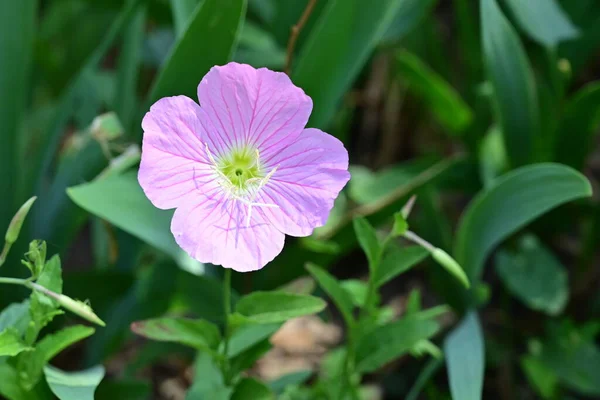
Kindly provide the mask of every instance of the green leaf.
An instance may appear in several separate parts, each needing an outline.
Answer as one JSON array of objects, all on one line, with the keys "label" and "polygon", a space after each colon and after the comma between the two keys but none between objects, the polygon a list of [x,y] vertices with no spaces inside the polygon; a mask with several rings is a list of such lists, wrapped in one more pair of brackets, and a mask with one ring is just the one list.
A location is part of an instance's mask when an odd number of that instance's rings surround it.
[{"label": "green leaf", "polygon": [[594,140],[600,124],[600,81],[596,81],[588,84],[578,91],[567,103],[564,108],[563,115],[557,133],[557,137],[555,149],[556,161],[573,167],[578,170],[582,170],[585,164],[587,157],[594,148]]},{"label": "green leaf", "polygon": [[31,394],[24,390],[20,385],[18,371],[11,365],[4,360],[0,360],[0,396],[4,396],[9,400],[31,400]]},{"label": "green leaf", "polygon": [[488,75],[494,89],[494,101],[497,113],[497,118],[500,124],[506,146],[506,151],[513,166],[518,166],[527,163],[533,159],[536,146],[535,140],[539,137],[539,116],[538,103],[533,73],[525,52],[517,34],[506,18],[502,13],[495,0],[481,0],[481,22],[483,42],[484,59]]},{"label": "green leaf", "polygon": [[29,351],[34,350],[22,341],[21,336],[17,330],[12,328],[8,328],[0,332],[0,357],[7,356],[14,356],[24,351]]},{"label": "green leaf", "polygon": [[[409,227],[408,223],[405,218],[403,214],[403,211],[399,212],[394,213],[394,222],[392,230],[392,232],[395,237],[401,236],[405,234]],[[406,211],[407,215],[411,211]],[[409,203],[409,208],[411,207]]]},{"label": "green leaf", "polygon": [[421,60],[417,56],[406,51],[400,51],[396,56],[397,67],[400,75],[407,86],[409,91],[413,92],[425,102],[439,123],[453,134],[458,134],[465,130],[470,124],[473,118],[473,114],[470,108],[462,99],[455,89]]},{"label": "green leaf", "polygon": [[[364,281],[356,279],[349,279],[341,282],[341,285],[344,291],[348,293],[353,305],[357,307],[365,307],[368,295],[368,284]],[[374,304],[380,302],[377,294],[377,301],[373,301]]]},{"label": "green leaf", "polygon": [[14,303],[5,308],[0,314],[0,332],[10,327],[14,328],[20,335],[24,334],[30,321],[29,308],[29,301],[27,300],[20,303]]},{"label": "green leaf", "polygon": [[346,323],[347,324],[351,323],[354,319],[352,314],[353,306],[352,300],[349,295],[349,294],[334,277],[323,269],[313,265],[307,265],[306,268],[315,279],[319,285],[331,298],[338,309],[341,313]]},{"label": "green leaf", "polygon": [[269,386],[272,390],[278,394],[282,392],[288,387],[301,384],[307,381],[314,373],[310,370],[294,372],[282,376],[273,381],[269,382]]},{"label": "green leaf", "polygon": [[476,312],[470,312],[463,320],[447,337],[444,344],[444,351],[446,355],[446,360],[449,378],[450,388],[453,400],[479,400],[482,398],[484,369],[484,340],[480,325],[477,316]]},{"label": "green leaf", "polygon": [[170,222],[174,211],[160,210],[153,206],[143,192],[137,181],[136,174],[132,172],[122,175],[109,177],[89,183],[69,188],[67,191],[70,198],[78,205],[87,211],[104,219],[127,232],[150,244],[177,259],[186,258],[182,250],[176,243],[170,231]]},{"label": "green leaf", "polygon": [[220,342],[220,335],[218,327],[208,321],[166,317],[135,322],[131,325],[131,329],[134,333],[152,340],[166,342],[174,342],[183,344],[201,350],[211,349],[215,350]]},{"label": "green leaf", "polygon": [[510,292],[532,309],[541,311],[553,316],[561,313],[567,303],[569,291],[566,271],[559,261],[548,249],[543,246],[533,237],[522,238],[518,251],[512,252],[505,250],[499,253],[496,258],[496,271]]},{"label": "green leaf", "polygon": [[180,37],[185,33],[188,22],[196,7],[199,3],[199,0],[170,0],[173,17],[173,24],[178,38]]},{"label": "green leaf", "polygon": [[94,394],[97,388],[104,376],[105,370],[103,366],[99,365],[84,371],[74,372],[65,372],[49,365],[44,367],[44,373],[48,384],[53,393],[61,400],[94,400]]},{"label": "green leaf", "polygon": [[434,321],[427,319],[415,314],[394,322],[378,327],[359,339],[356,351],[356,367],[357,371],[363,373],[372,372],[389,362],[401,356],[406,353],[416,344],[420,341],[432,337],[439,329],[439,325]]},{"label": "green leaf", "polygon": [[314,106],[309,125],[316,127],[325,127],[330,121],[339,103],[368,59],[372,51],[386,32],[403,2],[402,0],[380,0],[376,2],[365,2],[361,0],[331,0],[326,5],[320,17],[302,49],[292,75],[292,80],[312,98]]},{"label": "green leaf", "polygon": [[253,378],[244,378],[236,385],[235,390],[231,399],[234,400],[275,400],[275,396],[268,386],[261,382]]},{"label": "green leaf", "polygon": [[236,356],[230,359],[230,374],[234,376],[238,376],[255,365],[257,361],[263,357],[268,352],[272,349],[272,346],[269,339],[265,339],[248,348]]},{"label": "green leaf", "polygon": [[258,323],[270,323],[283,322],[296,317],[317,313],[325,309],[326,303],[322,300],[314,296],[300,295],[273,291],[269,292],[263,292],[257,291],[243,297],[237,302],[236,311],[249,320]]},{"label": "green leaf", "polygon": [[29,95],[29,85],[34,49],[34,38],[37,26],[38,0],[24,0],[20,1],[0,1],[0,94],[0,125],[2,129],[0,133],[0,139],[2,143],[0,151],[0,171],[4,172],[0,184],[0,190],[3,195],[0,205],[0,231],[3,232],[11,218],[16,202],[15,193],[19,175],[18,166],[18,149],[22,118],[24,113]]},{"label": "green leaf", "polygon": [[558,380],[554,372],[544,365],[538,358],[531,356],[526,356],[521,359],[521,366],[529,382],[533,388],[535,388],[539,395],[544,399],[550,400],[555,398],[558,388]]},{"label": "green leaf", "polygon": [[[57,315],[62,314],[62,311],[58,310],[59,305],[57,301],[35,290],[31,292],[30,303],[30,310],[31,320],[35,323],[29,326],[27,336],[33,341],[37,336],[40,330],[50,322]],[[55,255],[46,263],[36,283],[58,294],[62,294],[62,275],[61,262],[59,256]]]},{"label": "green leaf", "polygon": [[246,0],[205,0],[195,8],[193,13],[189,18],[185,31],[177,41],[160,72],[149,95],[149,101],[154,102],[163,97],[175,95],[185,95],[191,98],[197,98],[196,91],[201,78],[214,66],[226,64],[230,59],[237,41],[238,31],[244,19],[246,7]]},{"label": "green leaf", "polygon": [[557,164],[545,163],[520,168],[499,178],[493,187],[478,194],[464,213],[459,225],[454,253],[456,260],[464,269],[473,285],[481,274],[484,263],[491,250],[505,238],[546,212],[560,205],[578,198],[591,196],[591,187],[586,178],[571,168]]},{"label": "green leaf", "polygon": [[353,221],[354,230],[359,243],[366,255],[369,263],[369,268],[372,274],[380,261],[381,245],[374,229],[364,217],[357,217]]},{"label": "green leaf", "polygon": [[394,19],[382,39],[383,42],[398,41],[411,31],[418,26],[421,21],[433,10],[438,1],[439,0],[404,0],[401,4]]},{"label": "green leaf", "polygon": [[59,331],[53,334],[47,335],[37,343],[34,351],[21,354],[18,361],[19,373],[21,379],[22,385],[25,389],[30,389],[36,385],[41,376],[43,368],[50,360],[64,349],[77,342],[92,335],[95,330],[87,326],[76,325]]},{"label": "green leaf", "polygon": [[232,358],[237,356],[257,344],[268,338],[280,328],[281,324],[277,323],[275,324],[245,324],[234,331],[229,340],[228,357]]},{"label": "green leaf", "polygon": [[600,395],[600,381],[597,379],[600,368],[600,349],[591,338],[586,338],[582,329],[570,329],[570,330],[551,338],[538,349],[536,357],[544,366],[552,371],[564,385],[588,396],[597,397]]},{"label": "green leaf", "polygon": [[568,16],[562,9],[556,0],[506,0],[506,2],[511,9],[521,29],[527,33],[532,39],[544,46],[551,48],[555,48],[560,42],[575,39],[579,36],[579,31],[571,22]]},{"label": "green leaf", "polygon": [[192,386],[189,390],[186,396],[185,400],[202,400],[206,399],[217,400],[229,400],[233,390],[225,385],[221,371],[209,354],[203,352],[199,352],[194,365],[195,372]]},{"label": "green leaf", "polygon": [[378,287],[388,282],[398,275],[402,274],[418,264],[426,258],[430,254],[427,250],[419,246],[398,247],[397,245],[391,244],[385,249],[381,263],[374,278],[373,278],[376,285]]}]

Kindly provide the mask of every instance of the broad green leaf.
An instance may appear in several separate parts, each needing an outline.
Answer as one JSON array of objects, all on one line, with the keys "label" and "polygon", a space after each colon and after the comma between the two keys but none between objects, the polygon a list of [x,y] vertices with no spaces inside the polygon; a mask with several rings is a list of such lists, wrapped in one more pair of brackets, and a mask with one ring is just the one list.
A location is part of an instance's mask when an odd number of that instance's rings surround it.
[{"label": "broad green leaf", "polygon": [[401,356],[406,353],[416,344],[420,341],[432,337],[439,329],[439,325],[434,321],[420,316],[416,314],[404,318],[398,321],[387,324],[376,328],[360,338],[357,345],[356,354],[356,367],[357,371],[363,373],[372,372],[389,362]]},{"label": "broad green leaf", "polygon": [[293,69],[292,80],[312,98],[314,106],[309,125],[324,128],[330,121],[342,97],[347,91],[366,62],[374,47],[378,44],[390,25],[403,2],[402,0],[379,0],[372,2],[366,2],[362,0],[332,0],[327,3],[316,24],[301,51],[297,64]]},{"label": "broad green leaf", "polygon": [[418,26],[418,25],[437,4],[438,0],[406,0],[401,2],[401,4],[396,14],[387,31],[384,35],[382,39],[383,42],[398,41],[402,39],[405,35]]},{"label": "broad green leaf", "polygon": [[38,5],[38,0],[22,0],[18,1],[0,1],[0,94],[0,124],[2,128],[0,132],[0,139],[2,143],[0,150],[0,171],[4,172],[0,184],[0,190],[3,195],[0,205],[0,231],[4,233],[12,216],[16,200],[15,193],[18,174],[18,148],[22,119],[30,92],[29,85],[34,49],[34,37],[37,25]]},{"label": "broad green leaf", "polygon": [[104,219],[127,232],[150,244],[177,259],[184,257],[181,249],[176,243],[170,231],[170,223],[173,212],[160,210],[153,206],[143,192],[137,181],[136,173],[128,173],[118,176],[110,176],[106,178],[67,189],[69,197],[78,205],[87,211]]},{"label": "broad green leaf", "polygon": [[61,330],[53,334],[44,336],[36,345],[34,351],[21,354],[18,361],[19,370],[22,386],[26,389],[30,389],[36,385],[42,374],[43,367],[55,356],[63,350],[73,344],[93,334],[95,330],[92,328],[80,325],[76,325]]},{"label": "broad green leaf", "polygon": [[9,327],[13,328],[22,335],[24,334],[30,321],[29,308],[29,301],[26,300],[20,303],[14,303],[5,308],[0,314],[0,331],[2,331]]},{"label": "broad green leaf", "polygon": [[48,385],[54,394],[61,400],[94,400],[94,394],[97,388],[104,376],[105,370],[103,366],[99,365],[84,371],[72,372],[66,372],[48,365],[44,367],[44,372]]},{"label": "broad green leaf", "polygon": [[185,30],[175,44],[160,72],[149,95],[149,101],[154,102],[163,97],[175,95],[186,95],[193,99],[197,97],[196,92],[198,84],[202,78],[213,66],[226,64],[230,59],[237,42],[238,32],[244,18],[246,7],[246,0],[204,0],[195,9],[189,20]]},{"label": "broad green leaf", "polygon": [[415,55],[405,51],[401,51],[396,55],[397,69],[402,80],[407,86],[409,91],[413,92],[422,99],[426,103],[430,110],[441,125],[448,129],[450,134],[458,134],[465,130],[470,124],[473,118],[473,114],[471,110],[453,87]]},{"label": "broad green leaf", "polygon": [[186,396],[185,400],[202,400],[206,399],[217,400],[229,400],[233,390],[225,385],[222,373],[219,367],[211,357],[210,355],[204,352],[198,352],[194,367],[194,376],[193,383]]},{"label": "broad green leaf", "polygon": [[359,243],[366,255],[371,273],[376,269],[380,260],[381,246],[374,229],[367,220],[365,217],[357,217],[353,221],[354,230]]},{"label": "broad green leaf", "polygon": [[236,386],[234,392],[231,398],[233,400],[275,400],[275,396],[273,392],[263,383],[253,378],[243,378]]},{"label": "broad green leaf", "polygon": [[21,336],[17,330],[13,328],[8,328],[0,332],[0,357],[7,356],[14,356],[24,351],[29,351],[33,349],[23,342]]},{"label": "broad green leaf", "polygon": [[508,168],[508,162],[501,130],[494,124],[487,132],[481,142],[479,153],[480,174],[485,188],[492,186],[495,179],[502,175]]},{"label": "broad green leaf", "polygon": [[314,314],[323,310],[327,304],[324,301],[316,297],[304,295],[299,295],[275,291],[267,292],[263,292],[257,291],[243,297],[237,302],[236,311],[247,319],[254,322],[261,323],[274,323],[287,321],[289,319],[305,315]]},{"label": "broad green leaf", "polygon": [[170,318],[166,317],[135,322],[131,325],[131,329],[134,333],[152,340],[167,342],[175,342],[190,346],[200,350],[211,349],[215,350],[220,341],[220,334],[217,326],[207,321],[178,318]]},{"label": "broad green leaf", "polygon": [[560,205],[578,198],[591,196],[591,187],[586,178],[571,168],[559,164],[545,163],[520,168],[499,178],[491,188],[478,194],[464,213],[458,228],[454,254],[457,261],[464,269],[473,285],[479,279],[486,259],[495,246],[508,236],[546,212]]},{"label": "broad green leaf", "polygon": [[555,48],[560,42],[577,38],[579,34],[578,28],[573,25],[568,16],[562,9],[556,0],[506,0],[506,2],[511,9],[521,29],[527,33],[532,39],[544,46],[551,48]]},{"label": "broad green leaf", "polygon": [[600,125],[600,82],[596,81],[586,85],[575,94],[565,105],[562,118],[558,129],[555,150],[556,161],[573,167],[578,170],[582,170],[585,164],[587,157],[594,148],[595,144],[594,139]]},{"label": "broad green leaf", "polygon": [[275,324],[245,324],[234,331],[229,340],[228,355],[231,358],[235,357],[250,348],[268,338],[280,328],[281,324],[277,323]]},{"label": "broad green leaf", "polygon": [[171,8],[173,16],[173,24],[178,38],[180,37],[185,33],[188,21],[193,13],[200,0],[170,0]]},{"label": "broad green leaf", "polygon": [[315,279],[319,285],[331,298],[338,309],[341,313],[347,325],[353,321],[352,309],[353,311],[353,305],[352,300],[347,292],[334,277],[323,269],[313,265],[307,265],[306,268]]},{"label": "broad green leaf", "polygon": [[470,312],[463,320],[458,327],[453,330],[446,339],[444,345],[451,393],[453,400],[479,400],[482,398],[484,371],[484,340],[476,312]]},{"label": "broad green leaf", "polygon": [[494,101],[497,114],[497,118],[502,130],[507,153],[513,166],[526,164],[535,158],[534,153],[537,146],[536,141],[539,136],[539,116],[538,103],[533,73],[522,44],[517,34],[498,6],[496,0],[481,0],[481,21],[484,58],[488,76],[494,89]]},{"label": "broad green leaf", "polygon": [[429,254],[429,252],[423,248],[419,246],[398,247],[397,245],[391,244],[385,249],[381,263],[374,278],[375,283],[378,287],[388,282],[396,276],[409,270],[425,259]]},{"label": "broad green leaf", "polygon": [[526,237],[521,240],[519,248],[514,252],[503,250],[496,256],[496,271],[510,292],[532,309],[541,311],[553,316],[561,313],[567,303],[569,292],[567,272],[556,257],[533,237]]}]

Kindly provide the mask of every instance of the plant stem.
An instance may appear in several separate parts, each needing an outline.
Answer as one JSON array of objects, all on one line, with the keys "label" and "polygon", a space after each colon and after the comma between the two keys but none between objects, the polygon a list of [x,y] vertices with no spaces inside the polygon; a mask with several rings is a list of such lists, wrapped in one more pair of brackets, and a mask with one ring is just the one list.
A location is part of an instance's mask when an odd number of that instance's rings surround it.
[{"label": "plant stem", "polygon": [[1,267],[4,263],[11,247],[11,243],[5,242],[2,252],[0,254],[0,265]]},{"label": "plant stem", "polygon": [[28,281],[24,279],[14,278],[4,277],[0,277],[0,284],[4,283],[7,284],[11,284],[27,286],[28,282]]},{"label": "plant stem", "polygon": [[229,365],[228,352],[229,344],[230,328],[229,317],[231,313],[231,281],[232,269],[226,268],[224,273],[223,290],[223,296],[224,316],[225,320],[224,324],[224,328],[223,365],[223,373],[226,385],[229,385],[230,381],[229,370]]},{"label": "plant stem", "polygon": [[292,61],[295,47],[300,32],[308,20],[316,4],[317,0],[309,0],[306,7],[298,22],[291,29],[291,34],[288,42],[286,60],[285,69],[285,73],[289,76],[291,72]]}]

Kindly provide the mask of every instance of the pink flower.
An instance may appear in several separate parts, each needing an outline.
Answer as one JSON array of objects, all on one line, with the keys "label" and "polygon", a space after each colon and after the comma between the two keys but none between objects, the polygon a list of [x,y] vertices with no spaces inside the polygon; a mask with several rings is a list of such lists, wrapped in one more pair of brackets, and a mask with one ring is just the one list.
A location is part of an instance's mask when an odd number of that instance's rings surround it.
[{"label": "pink flower", "polygon": [[293,236],[309,236],[315,228],[325,224],[335,199],[350,177],[348,170],[348,153],[339,140],[317,129],[304,129],[312,109],[312,101],[303,91],[295,86],[285,74],[235,63],[213,67],[198,85],[199,105],[185,95],[163,98],[155,103],[142,121],[144,133],[141,164],[138,179],[146,195],[157,208],[176,209],[171,225],[172,232],[178,244],[192,257],[202,262],[216,264],[242,272],[260,269],[282,252],[285,234]]}]

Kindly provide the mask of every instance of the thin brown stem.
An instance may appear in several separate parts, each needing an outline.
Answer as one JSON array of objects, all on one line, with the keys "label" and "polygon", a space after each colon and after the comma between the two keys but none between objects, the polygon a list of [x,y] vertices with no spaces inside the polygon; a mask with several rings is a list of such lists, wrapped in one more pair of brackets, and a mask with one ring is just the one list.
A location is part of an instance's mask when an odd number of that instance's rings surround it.
[{"label": "thin brown stem", "polygon": [[295,46],[299,35],[302,29],[308,20],[316,4],[317,0],[309,0],[307,5],[305,9],[298,22],[291,28],[291,32],[287,48],[287,53],[285,71],[288,76],[290,76],[291,68]]}]

